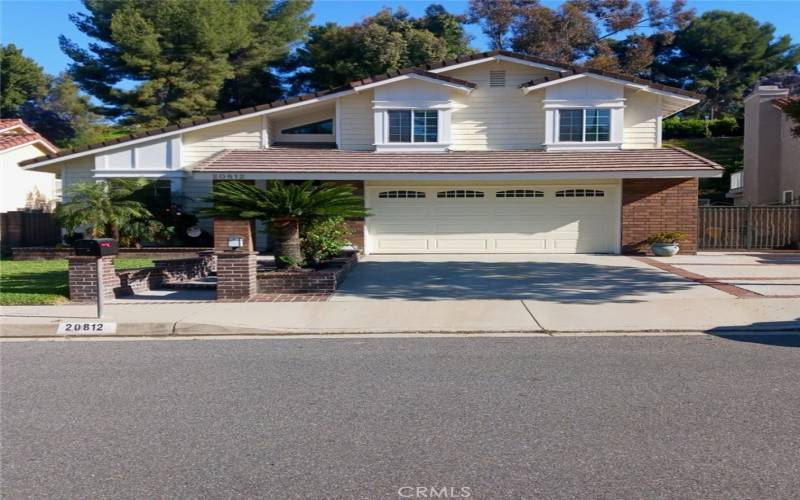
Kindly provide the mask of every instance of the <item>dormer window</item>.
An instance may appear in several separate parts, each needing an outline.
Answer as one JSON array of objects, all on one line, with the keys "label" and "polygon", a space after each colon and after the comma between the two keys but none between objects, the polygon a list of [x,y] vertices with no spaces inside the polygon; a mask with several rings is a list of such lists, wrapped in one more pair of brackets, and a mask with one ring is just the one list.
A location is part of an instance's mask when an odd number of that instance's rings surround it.
[{"label": "dormer window", "polygon": [[586,108],[584,109],[562,109],[558,110],[558,138],[559,142],[609,142],[611,134],[611,109],[598,109]]},{"label": "dormer window", "polygon": [[434,110],[388,110],[388,142],[393,143],[438,143],[438,111]]}]

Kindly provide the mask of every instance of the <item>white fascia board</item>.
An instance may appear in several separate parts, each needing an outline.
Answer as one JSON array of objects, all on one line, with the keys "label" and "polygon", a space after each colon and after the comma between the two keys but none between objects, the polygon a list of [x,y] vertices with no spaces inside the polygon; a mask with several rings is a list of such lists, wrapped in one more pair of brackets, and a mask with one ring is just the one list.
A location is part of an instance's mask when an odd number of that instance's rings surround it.
[{"label": "white fascia board", "polygon": [[92,172],[94,178],[128,178],[132,177],[157,178],[182,178],[187,177],[188,173],[186,170],[166,170],[162,169],[156,170],[134,169],[117,170],[103,169],[93,169]]},{"label": "white fascia board", "polygon": [[4,132],[8,130],[12,130],[18,128],[22,128],[24,129],[26,133],[35,133],[35,131],[31,129],[28,125],[23,122],[21,122],[16,124],[10,125],[6,127],[0,128],[0,133]]},{"label": "white fascia board", "polygon": [[[56,152],[58,150],[55,150],[46,143],[38,139],[33,141],[27,142],[4,150],[0,150],[0,154],[5,154],[10,152],[24,147],[33,145],[34,146],[41,146],[52,152]],[[22,167],[23,169],[27,169],[27,167]]]},{"label": "white fascia board", "polygon": [[432,73],[442,73],[492,61],[499,61],[510,62],[529,66],[548,70],[556,72],[562,72],[567,71],[566,69],[541,63],[534,62],[502,55],[497,55],[456,64],[450,65],[444,67],[427,70]]},{"label": "white fascia board", "polygon": [[574,180],[597,179],[654,178],[690,178],[694,177],[709,178],[721,177],[723,173],[722,169],[708,170],[690,170],[635,170],[620,172],[549,172],[527,173],[501,173],[459,174],[450,173],[434,174],[410,173],[406,174],[398,173],[337,173],[311,172],[291,173],[247,172],[196,172],[192,174],[195,179],[202,180],[263,180],[267,179],[282,180],[379,180],[402,181],[459,180],[463,181],[514,180]]},{"label": "white fascia board", "polygon": [[399,76],[380,81],[358,86],[354,89],[356,93],[374,88],[380,86],[397,82],[409,79],[419,80],[425,82],[443,86],[464,92],[466,94],[470,94],[473,89],[469,87],[450,82],[443,81],[438,79],[428,77],[414,73],[410,73],[408,74]]},{"label": "white fascia board", "polygon": [[178,129],[173,131],[156,134],[90,150],[84,151],[46,160],[23,167],[25,169],[34,169],[48,165],[86,156],[98,154],[107,151],[119,148],[123,148],[142,143],[206,128],[236,121],[275,113],[311,104],[327,101],[355,93],[352,89],[339,92],[286,105],[218,120]]},{"label": "white fascia board", "polygon": [[523,93],[527,94],[532,91],[567,82],[576,80],[582,78],[590,78],[620,85],[625,87],[648,92],[662,96],[666,96],[686,101],[688,107],[700,102],[700,100],[679,94],[654,88],[646,84],[641,84],[606,76],[589,73],[580,73],[570,76],[552,80],[531,86],[523,87]]}]

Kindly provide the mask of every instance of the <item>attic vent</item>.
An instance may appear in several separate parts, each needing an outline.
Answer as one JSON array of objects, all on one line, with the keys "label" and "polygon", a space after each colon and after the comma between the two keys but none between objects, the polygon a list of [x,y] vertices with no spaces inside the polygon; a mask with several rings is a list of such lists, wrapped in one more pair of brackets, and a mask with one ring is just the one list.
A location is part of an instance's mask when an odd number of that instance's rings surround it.
[{"label": "attic vent", "polygon": [[489,78],[489,87],[506,87],[506,71],[502,70],[497,71],[490,71]]}]

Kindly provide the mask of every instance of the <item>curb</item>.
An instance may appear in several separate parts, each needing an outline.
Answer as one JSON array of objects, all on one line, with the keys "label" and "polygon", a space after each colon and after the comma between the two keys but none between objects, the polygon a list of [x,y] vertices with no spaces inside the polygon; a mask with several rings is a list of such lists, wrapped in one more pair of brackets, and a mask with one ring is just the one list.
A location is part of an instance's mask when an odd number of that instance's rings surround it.
[{"label": "curb", "polygon": [[525,335],[541,337],[596,336],[667,336],[696,335],[729,336],[777,334],[800,334],[800,324],[777,327],[753,326],[733,326],[729,327],[678,329],[646,329],[642,330],[622,329],[592,330],[554,330],[532,329],[472,330],[457,329],[453,330],[435,329],[427,330],[371,329],[367,330],[349,329],[275,329],[253,328],[200,323],[170,322],[118,323],[116,333],[112,335],[95,335],[91,334],[65,335],[55,333],[57,322],[47,323],[15,324],[0,324],[0,340],[90,338],[105,339],[142,337],[153,338],[207,337],[246,336],[292,337],[336,335],[381,335],[385,336],[400,335],[450,334],[455,335]]}]

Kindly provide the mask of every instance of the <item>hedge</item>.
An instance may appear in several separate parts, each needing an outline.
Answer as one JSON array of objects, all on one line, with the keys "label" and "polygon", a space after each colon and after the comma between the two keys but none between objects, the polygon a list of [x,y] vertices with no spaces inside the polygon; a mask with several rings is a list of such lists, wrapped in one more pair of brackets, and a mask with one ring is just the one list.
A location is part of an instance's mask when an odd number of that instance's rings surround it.
[{"label": "hedge", "polygon": [[737,121],[734,117],[729,116],[711,120],[705,120],[697,118],[689,118],[685,119],[675,118],[669,118],[663,121],[663,135],[664,139],[679,138],[727,137],[741,135],[741,130]]}]

